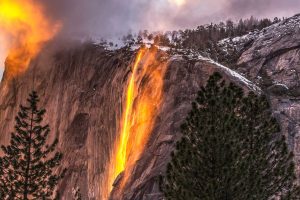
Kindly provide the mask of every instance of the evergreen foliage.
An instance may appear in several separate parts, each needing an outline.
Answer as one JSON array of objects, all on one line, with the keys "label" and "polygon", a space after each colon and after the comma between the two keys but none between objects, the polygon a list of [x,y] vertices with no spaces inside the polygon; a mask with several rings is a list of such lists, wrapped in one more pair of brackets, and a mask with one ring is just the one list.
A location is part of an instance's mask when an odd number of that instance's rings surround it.
[{"label": "evergreen foliage", "polygon": [[177,143],[176,151],[172,153],[172,159],[167,168],[166,176],[161,178],[161,188],[167,199],[174,200],[259,200],[265,200],[277,198],[283,199],[300,199],[300,191],[295,182],[295,170],[292,153],[288,149],[285,139],[280,133],[280,127],[276,119],[272,117],[269,104],[265,96],[258,96],[251,92],[246,96],[241,88],[231,83],[226,83],[219,73],[215,73],[209,79],[206,86],[201,89],[196,100],[192,105],[192,109],[182,126],[183,138]]},{"label": "evergreen foliage", "polygon": [[56,138],[51,144],[48,144],[47,139],[51,130],[48,125],[41,125],[46,110],[38,108],[39,99],[36,92],[32,92],[27,100],[27,105],[25,106],[21,105],[18,113],[15,119],[15,132],[11,134],[10,144],[7,146],[1,146],[4,154],[0,159],[0,199],[10,200],[21,199],[23,200],[34,199],[42,200],[51,199],[54,193],[55,188],[65,172],[58,174],[54,173],[54,170],[59,166],[62,159],[62,154],[55,151],[58,141]]},{"label": "evergreen foliage", "polygon": [[236,63],[242,52],[252,44],[252,39],[240,46],[232,44],[228,45],[226,49],[218,42],[221,40],[227,38],[231,39],[236,37],[245,35],[251,32],[257,32],[275,23],[280,22],[280,19],[276,18],[272,20],[266,18],[258,20],[253,16],[247,19],[241,19],[237,22],[230,20],[218,23],[219,24],[214,23],[198,26],[198,28],[173,31],[161,32],[148,32],[147,30],[141,31],[137,34],[138,35],[130,33],[122,38],[123,43],[129,45],[129,46],[134,44],[139,45],[144,41],[153,40],[155,44],[162,46],[170,47],[170,51],[175,51],[184,49],[199,53],[227,66],[236,67]]}]

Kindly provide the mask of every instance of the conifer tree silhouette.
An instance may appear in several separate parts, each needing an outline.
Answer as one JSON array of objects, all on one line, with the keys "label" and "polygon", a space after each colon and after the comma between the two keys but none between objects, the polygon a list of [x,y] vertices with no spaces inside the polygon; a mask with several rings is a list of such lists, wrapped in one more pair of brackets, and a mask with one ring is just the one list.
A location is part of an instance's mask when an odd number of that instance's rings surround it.
[{"label": "conifer tree silhouette", "polygon": [[182,126],[183,138],[177,144],[177,148],[172,154],[172,159],[167,168],[166,176],[161,179],[161,188],[166,198],[172,200],[192,200],[196,199],[207,200],[267,200],[276,197],[283,199],[300,199],[299,187],[295,183],[296,178],[293,160],[293,154],[289,151],[284,137],[280,132],[280,126],[276,119],[272,116],[269,104],[265,96],[258,96],[251,92],[246,96],[241,88],[232,83],[226,83],[219,73],[214,73],[209,79],[206,86],[201,89],[196,100],[192,105],[192,109]]},{"label": "conifer tree silhouette", "polygon": [[53,171],[60,165],[63,154],[55,151],[58,141],[56,138],[50,145],[47,139],[50,133],[50,129],[48,125],[41,125],[46,111],[45,109],[39,109],[38,106],[39,99],[37,93],[33,91],[29,96],[26,106],[21,105],[18,113],[15,119],[15,132],[11,134],[10,144],[7,146],[1,146],[4,154],[0,159],[0,199],[11,200],[20,199],[25,200],[34,199],[45,200],[51,199],[58,182],[63,176],[65,170],[61,173],[57,174]]}]

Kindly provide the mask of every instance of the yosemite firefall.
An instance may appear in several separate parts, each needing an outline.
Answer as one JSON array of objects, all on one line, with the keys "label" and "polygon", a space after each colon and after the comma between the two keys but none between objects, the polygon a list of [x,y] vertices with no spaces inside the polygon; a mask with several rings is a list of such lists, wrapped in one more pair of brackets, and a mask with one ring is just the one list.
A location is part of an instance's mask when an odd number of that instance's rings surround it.
[{"label": "yosemite firefall", "polygon": [[137,0],[91,0],[87,1],[73,0],[0,0],[0,144],[0,199],[9,200],[53,199],[72,200],[176,200],[205,199],[209,200],[240,199],[300,199],[300,84],[299,80],[300,72],[300,2],[292,0],[266,2],[258,0],[161,0],[157,1]]}]

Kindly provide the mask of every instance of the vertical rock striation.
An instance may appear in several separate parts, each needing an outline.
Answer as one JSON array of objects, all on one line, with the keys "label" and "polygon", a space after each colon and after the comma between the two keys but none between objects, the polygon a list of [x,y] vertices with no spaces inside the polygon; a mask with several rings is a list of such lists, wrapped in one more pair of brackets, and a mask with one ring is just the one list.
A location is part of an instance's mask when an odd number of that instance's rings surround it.
[{"label": "vertical rock striation", "polygon": [[268,96],[272,104],[274,115],[281,121],[282,133],[286,135],[291,150],[293,150],[295,155],[295,160],[299,176],[300,174],[300,15],[296,15],[272,26],[265,28],[253,42],[251,46],[243,53],[238,62],[239,67],[238,70],[254,82],[261,86],[261,87]]},{"label": "vertical rock striation", "polygon": [[102,192],[100,187],[104,174],[107,169],[106,165],[118,127],[118,122],[121,115],[121,105],[122,96],[126,81],[126,75],[128,72],[128,56],[118,52],[113,53],[105,51],[100,47],[92,45],[82,45],[58,51],[43,51],[41,55],[32,63],[29,70],[21,76],[17,77],[13,80],[8,81],[4,79],[1,84],[0,93],[1,93],[0,102],[0,138],[1,144],[5,144],[9,142],[10,136],[10,132],[13,131],[14,122],[14,118],[18,109],[18,105],[25,101],[29,92],[33,89],[37,91],[41,98],[40,105],[46,108],[47,112],[44,121],[49,123],[51,130],[51,137],[58,136],[59,140],[59,149],[64,153],[63,166],[68,168],[67,174],[60,186],[62,199],[71,200],[72,188],[78,186],[83,194],[84,199],[102,199],[101,194]]}]

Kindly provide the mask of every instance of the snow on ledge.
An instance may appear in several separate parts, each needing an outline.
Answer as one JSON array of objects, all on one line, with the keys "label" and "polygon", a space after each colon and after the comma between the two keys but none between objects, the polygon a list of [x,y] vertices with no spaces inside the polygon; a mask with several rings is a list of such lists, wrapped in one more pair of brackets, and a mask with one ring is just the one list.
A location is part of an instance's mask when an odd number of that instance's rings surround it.
[{"label": "snow on ledge", "polygon": [[216,66],[220,68],[227,74],[239,80],[245,84],[250,90],[257,92],[260,94],[262,93],[262,91],[260,87],[259,87],[255,84],[237,72],[214,61],[208,58],[206,58],[202,57],[201,60],[203,60],[215,65]]},{"label": "snow on ledge", "polygon": [[[197,56],[191,54],[186,57],[195,59],[196,56],[198,61],[199,60],[207,62],[216,66],[219,68],[226,74],[237,79],[244,84],[251,90],[256,92],[259,94],[263,93],[262,92],[261,88],[237,72],[217,62],[212,60],[212,59],[201,56],[203,55],[198,54]],[[170,59],[170,61],[179,60],[181,60],[182,59],[182,55],[178,54],[174,54]]]}]

